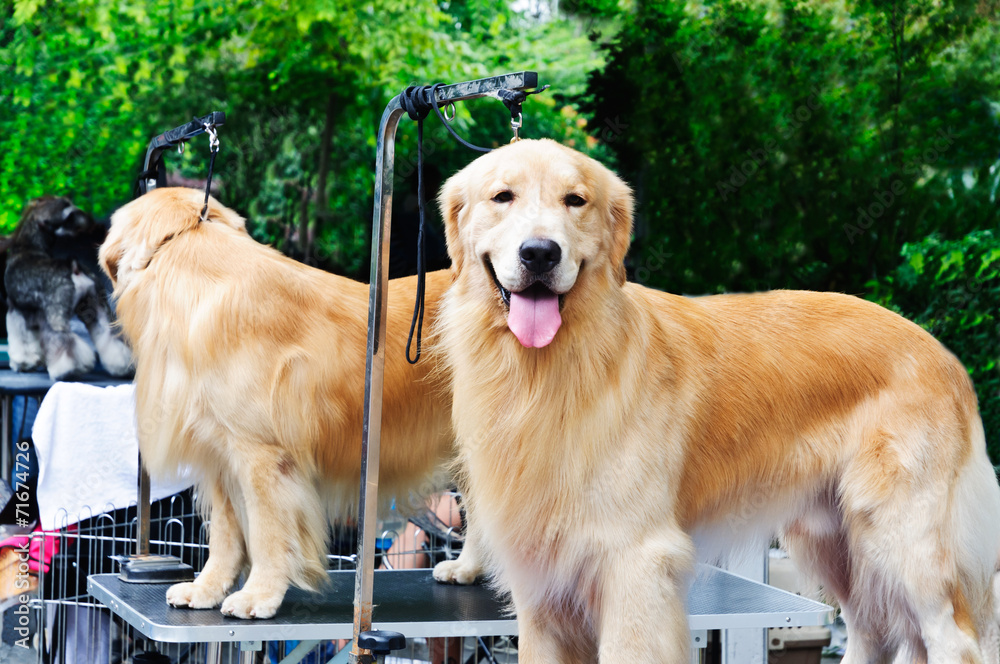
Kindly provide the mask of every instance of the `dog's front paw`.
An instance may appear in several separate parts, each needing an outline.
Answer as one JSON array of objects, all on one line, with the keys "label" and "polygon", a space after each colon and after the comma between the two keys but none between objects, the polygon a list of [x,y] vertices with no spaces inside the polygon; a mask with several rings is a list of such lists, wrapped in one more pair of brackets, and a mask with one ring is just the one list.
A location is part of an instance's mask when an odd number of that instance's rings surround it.
[{"label": "dog's front paw", "polygon": [[223,602],[221,610],[223,614],[243,619],[266,619],[274,616],[283,599],[281,595],[276,596],[272,593],[261,593],[243,589],[232,594]]},{"label": "dog's front paw", "polygon": [[44,364],[40,357],[37,361],[29,361],[19,362],[12,360],[10,362],[10,368],[16,372],[31,372],[40,369],[44,369]]},{"label": "dog's front paw", "polygon": [[443,583],[465,585],[473,584],[476,580],[480,571],[478,567],[466,564],[460,558],[455,560],[450,560],[444,561],[436,565],[433,571],[433,576],[438,582]]},{"label": "dog's front paw", "polygon": [[51,380],[58,381],[70,375],[82,375],[92,370],[96,362],[96,355],[93,349],[81,338],[75,334],[69,334],[67,339],[69,346],[60,348],[47,355],[46,360],[49,375]]},{"label": "dog's front paw", "polygon": [[185,582],[173,585],[167,590],[166,597],[167,603],[175,607],[188,607],[194,609],[205,609],[217,607],[226,596],[225,590],[215,589],[192,582]]},{"label": "dog's front paw", "polygon": [[123,376],[131,372],[133,365],[133,357],[129,346],[121,340],[114,336],[113,332],[108,329],[105,333],[97,335],[95,341],[102,366],[113,376]]}]

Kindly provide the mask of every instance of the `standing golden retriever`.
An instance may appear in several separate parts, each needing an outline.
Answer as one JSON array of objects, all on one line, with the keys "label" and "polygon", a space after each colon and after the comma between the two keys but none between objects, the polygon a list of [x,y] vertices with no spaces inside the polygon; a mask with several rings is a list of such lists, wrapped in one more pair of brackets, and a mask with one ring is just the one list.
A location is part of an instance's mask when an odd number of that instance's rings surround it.
[{"label": "standing golden retriever", "polygon": [[[456,279],[442,301],[438,329],[443,359],[453,373],[453,420],[470,491],[466,503],[495,577],[510,590],[519,619],[521,662],[688,662],[689,637],[684,600],[697,542],[779,531],[800,561],[809,565],[843,609],[850,633],[845,664],[885,662],[897,653],[936,664],[996,662],[1000,646],[991,587],[1000,548],[1000,491],[985,451],[984,434],[969,376],[953,355],[919,327],[874,304],[846,295],[787,291],[687,299],[626,282],[623,261],[630,241],[632,197],[628,186],[597,162],[551,141],[521,141],[483,156],[446,182],[441,198]],[[475,563],[461,560],[438,566],[439,579],[462,578]]]},{"label": "standing golden retriever", "polygon": [[[290,583],[314,590],[325,578],[327,513],[342,514],[359,496],[367,320],[368,286],[302,265],[251,239],[241,217],[212,199],[207,222],[199,222],[203,191],[161,187],[116,211],[110,232],[100,251],[101,265],[114,282],[119,319],[135,353],[139,443],[144,462],[152,474],[165,475],[187,466],[196,473],[201,499],[210,504],[211,527],[208,563],[194,582],[171,586],[166,597],[172,605],[206,609],[222,603],[222,612],[242,618],[267,618],[275,614]],[[452,452],[448,395],[428,357],[413,367],[403,359],[416,281],[410,277],[389,283],[380,476],[383,499],[419,487]],[[433,323],[438,300],[451,279],[447,271],[427,275],[425,317]],[[225,597],[246,564],[251,570],[242,590]]]}]

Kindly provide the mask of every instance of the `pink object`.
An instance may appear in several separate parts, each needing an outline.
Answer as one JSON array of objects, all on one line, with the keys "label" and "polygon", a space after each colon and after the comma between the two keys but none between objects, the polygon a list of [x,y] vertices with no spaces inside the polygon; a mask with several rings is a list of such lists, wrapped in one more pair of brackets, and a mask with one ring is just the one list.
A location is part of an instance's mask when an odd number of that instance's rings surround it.
[{"label": "pink object", "polygon": [[[36,574],[42,569],[46,572],[50,570],[49,562],[59,552],[61,532],[57,531],[42,531],[39,525],[30,535],[15,536],[0,542],[0,548],[12,548],[23,551],[26,543],[28,547],[28,570]],[[75,525],[68,528],[68,533],[76,530]],[[42,560],[43,542],[44,540],[44,560]]]},{"label": "pink object", "polygon": [[510,308],[508,316],[508,326],[523,346],[530,348],[540,348],[550,344],[561,325],[558,295],[540,286],[533,286],[520,293],[510,293]]}]

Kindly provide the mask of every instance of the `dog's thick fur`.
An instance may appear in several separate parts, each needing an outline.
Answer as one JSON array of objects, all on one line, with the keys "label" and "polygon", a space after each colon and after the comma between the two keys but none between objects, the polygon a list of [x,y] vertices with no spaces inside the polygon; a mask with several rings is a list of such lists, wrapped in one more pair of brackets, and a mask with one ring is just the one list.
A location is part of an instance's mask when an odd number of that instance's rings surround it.
[{"label": "dog's thick fur", "polygon": [[[630,240],[632,199],[629,187],[597,162],[550,141],[521,141],[480,158],[446,182],[441,198],[456,281],[443,298],[438,328],[440,351],[453,376],[453,422],[468,483],[467,505],[490,570],[511,593],[520,626],[520,662],[689,662],[685,593],[698,542],[780,531],[791,550],[839,601],[850,630],[845,664],[885,662],[898,652],[919,662],[997,662],[998,635],[992,586],[1000,544],[1000,490],[985,452],[984,433],[968,374],[956,358],[921,328],[872,303],[846,295],[788,291],[695,298],[680,297],[625,282],[623,262]],[[536,287],[538,281],[562,297],[561,325],[547,346],[524,348],[510,328],[505,293]],[[525,268],[517,253],[526,240],[540,238],[559,243],[562,257],[550,271],[538,276]],[[439,565],[438,578],[467,573],[475,560]]]},{"label": "dog's thick fur", "polygon": [[[314,589],[325,579],[327,511],[340,516],[357,502],[363,413],[368,286],[302,265],[251,239],[240,216],[211,199],[207,222],[198,223],[203,193],[192,189],[161,187],[116,211],[110,233],[100,252],[101,265],[114,282],[120,322],[135,351],[139,442],[144,462],[153,474],[168,474],[183,466],[192,468],[211,507],[209,559],[196,581],[172,586],[166,597],[172,605],[206,609],[222,603],[223,614],[264,619],[275,614],[290,583]],[[391,281],[389,292],[380,466],[380,499],[418,489],[452,453],[449,399],[427,357],[414,366],[404,360],[404,346],[412,309],[415,278]],[[437,301],[451,279],[447,271],[427,275],[425,324],[435,321]],[[225,597],[245,564],[251,568],[243,589]]]},{"label": "dog's thick fur", "polygon": [[56,258],[53,254],[53,245],[57,236],[72,238],[86,236],[94,226],[90,217],[64,197],[47,196],[30,201],[24,211],[9,245],[4,279],[8,307],[6,317],[11,369],[23,372],[46,368],[53,381],[74,374],[83,374],[93,369],[96,360],[94,352],[87,343],[70,329],[70,321],[76,315],[86,325],[106,371],[120,377],[131,371],[131,351],[115,334],[112,328],[112,318],[103,288],[86,269],[75,260]]}]

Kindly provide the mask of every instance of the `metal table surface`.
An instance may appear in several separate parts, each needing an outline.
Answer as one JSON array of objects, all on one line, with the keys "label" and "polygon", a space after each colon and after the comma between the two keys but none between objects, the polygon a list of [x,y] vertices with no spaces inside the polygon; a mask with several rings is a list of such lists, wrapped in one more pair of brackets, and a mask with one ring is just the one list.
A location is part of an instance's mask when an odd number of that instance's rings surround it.
[{"label": "metal table surface", "polygon": [[[169,584],[131,584],[122,582],[114,573],[89,576],[88,592],[149,639],[170,643],[193,642],[230,642],[347,639],[352,638],[354,571],[330,571],[330,586],[318,594],[291,588],[276,616],[267,620],[247,621],[224,616],[217,609],[199,610],[168,607],[164,597]],[[454,586],[435,583],[430,570],[380,571],[375,574],[373,628],[400,632],[409,637],[488,636],[517,634],[516,620],[504,612],[505,605],[487,586]],[[831,607],[709,566],[700,566],[689,593],[689,626],[693,630],[821,625],[831,620]]]}]

